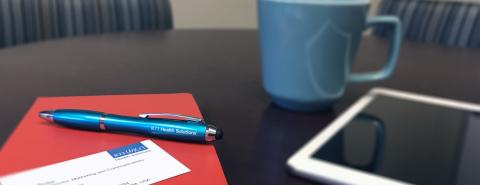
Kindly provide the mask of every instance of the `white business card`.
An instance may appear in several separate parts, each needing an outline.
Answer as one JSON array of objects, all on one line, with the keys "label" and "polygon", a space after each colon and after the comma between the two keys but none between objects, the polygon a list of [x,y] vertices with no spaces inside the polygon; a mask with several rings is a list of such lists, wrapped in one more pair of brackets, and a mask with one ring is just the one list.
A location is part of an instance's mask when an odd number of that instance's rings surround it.
[{"label": "white business card", "polygon": [[66,161],[22,172],[6,176],[0,178],[0,185],[96,185],[100,184],[105,185],[143,185],[150,184],[191,171],[189,169],[150,140],[140,142],[98,153]]}]

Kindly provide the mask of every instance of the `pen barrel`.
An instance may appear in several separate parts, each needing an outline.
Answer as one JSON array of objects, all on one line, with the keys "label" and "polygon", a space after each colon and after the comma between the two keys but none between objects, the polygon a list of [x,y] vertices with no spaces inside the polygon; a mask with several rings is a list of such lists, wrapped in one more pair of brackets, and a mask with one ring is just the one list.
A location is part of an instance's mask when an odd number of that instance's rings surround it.
[{"label": "pen barrel", "polygon": [[109,131],[124,132],[134,133],[162,138],[187,141],[204,142],[206,137],[205,136],[207,127],[203,124],[194,123],[182,121],[162,119],[150,118],[141,118],[131,117],[116,115],[106,115],[103,121],[105,128],[105,130]]}]

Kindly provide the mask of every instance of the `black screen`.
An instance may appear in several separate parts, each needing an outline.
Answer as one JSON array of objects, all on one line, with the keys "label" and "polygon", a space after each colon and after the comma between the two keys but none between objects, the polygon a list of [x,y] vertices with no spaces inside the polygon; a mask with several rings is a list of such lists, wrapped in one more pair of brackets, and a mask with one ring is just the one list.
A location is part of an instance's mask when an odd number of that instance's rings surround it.
[{"label": "black screen", "polygon": [[480,184],[480,114],[473,112],[384,96],[378,95],[370,104],[323,146],[314,153],[313,157],[326,161],[403,181],[410,183],[428,185],[461,185]]}]

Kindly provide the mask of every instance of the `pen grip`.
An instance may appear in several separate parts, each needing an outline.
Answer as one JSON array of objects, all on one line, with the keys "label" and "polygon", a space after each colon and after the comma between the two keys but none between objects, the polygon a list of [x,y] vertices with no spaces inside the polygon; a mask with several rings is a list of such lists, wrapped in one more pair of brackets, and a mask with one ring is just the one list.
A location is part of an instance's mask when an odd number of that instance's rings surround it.
[{"label": "pen grip", "polygon": [[53,117],[53,121],[58,124],[61,125],[74,128],[86,130],[92,130],[97,131],[101,130],[99,127],[99,121],[102,117],[103,113],[99,112],[85,110],[63,109],[59,109],[61,110],[56,110]]}]

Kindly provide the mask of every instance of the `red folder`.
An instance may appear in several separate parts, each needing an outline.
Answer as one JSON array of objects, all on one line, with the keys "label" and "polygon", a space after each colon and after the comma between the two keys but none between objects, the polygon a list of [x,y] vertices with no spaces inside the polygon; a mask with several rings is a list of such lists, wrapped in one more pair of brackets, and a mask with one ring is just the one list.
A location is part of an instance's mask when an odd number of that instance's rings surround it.
[{"label": "red folder", "polygon": [[115,114],[136,116],[141,113],[175,113],[200,117],[201,114],[192,95],[187,93],[177,94],[122,95],[100,96],[56,97],[38,98],[19,124],[0,151],[0,176],[12,173],[76,158],[118,147],[150,139],[171,155],[189,168],[191,172],[167,179],[155,184],[227,184],[222,168],[213,145],[180,142],[151,138],[142,136],[114,133],[77,130],[58,126],[47,122],[38,117],[38,113],[43,110],[66,108],[95,110]]}]

